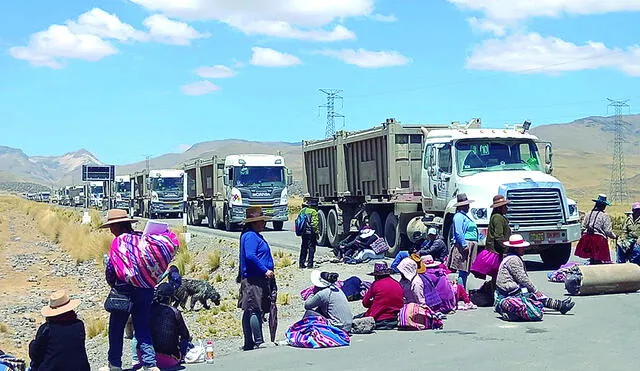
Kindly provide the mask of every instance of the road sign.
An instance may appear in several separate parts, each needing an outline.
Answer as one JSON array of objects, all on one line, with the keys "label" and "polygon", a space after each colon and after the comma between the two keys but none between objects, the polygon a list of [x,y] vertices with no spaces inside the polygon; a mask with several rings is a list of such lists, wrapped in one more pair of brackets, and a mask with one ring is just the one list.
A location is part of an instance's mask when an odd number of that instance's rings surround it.
[{"label": "road sign", "polygon": [[115,165],[100,166],[88,165],[82,165],[82,181],[113,181],[115,178]]}]

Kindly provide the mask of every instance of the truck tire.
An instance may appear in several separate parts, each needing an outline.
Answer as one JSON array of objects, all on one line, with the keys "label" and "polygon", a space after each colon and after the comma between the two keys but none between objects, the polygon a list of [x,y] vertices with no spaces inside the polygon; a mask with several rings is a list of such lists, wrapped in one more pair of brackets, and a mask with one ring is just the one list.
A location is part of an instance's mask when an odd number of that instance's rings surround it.
[{"label": "truck tire", "polygon": [[229,212],[228,214],[228,209],[225,204],[223,215],[224,225],[224,230],[229,231],[233,231],[234,227],[234,226],[230,221]]},{"label": "truck tire", "polygon": [[341,240],[341,234],[339,230],[339,222],[338,215],[335,209],[331,209],[328,213],[326,219],[326,231],[327,241],[330,246],[334,248],[338,246]]},{"label": "truck tire", "polygon": [[386,254],[390,257],[395,257],[397,253],[401,250],[402,240],[399,231],[398,224],[398,220],[396,216],[392,212],[387,215],[385,221],[384,234],[384,238],[389,247],[389,249]]},{"label": "truck tire", "polygon": [[318,210],[319,222],[319,233],[317,239],[317,245],[320,246],[327,246],[328,242],[327,233],[327,220],[325,212],[322,210]]},{"label": "truck tire", "polygon": [[376,234],[380,237],[384,237],[384,229],[385,225],[383,224],[383,220],[381,215],[382,214],[376,211],[373,211],[369,216],[369,225],[375,230]]},{"label": "truck tire", "polygon": [[540,252],[540,256],[544,264],[548,267],[552,269],[558,269],[561,265],[566,264],[570,257],[571,253],[571,246],[570,242],[565,244],[559,244],[551,245],[546,249]]},{"label": "truck tire", "polygon": [[274,230],[277,231],[282,231],[284,223],[284,221],[273,221],[272,224]]}]

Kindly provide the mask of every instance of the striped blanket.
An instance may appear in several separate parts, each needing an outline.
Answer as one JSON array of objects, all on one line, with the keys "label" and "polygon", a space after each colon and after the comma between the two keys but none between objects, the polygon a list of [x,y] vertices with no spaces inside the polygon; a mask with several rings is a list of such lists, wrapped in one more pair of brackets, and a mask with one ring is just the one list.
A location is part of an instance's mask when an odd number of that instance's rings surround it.
[{"label": "striped blanket", "polygon": [[350,337],[344,330],[331,326],[323,316],[308,316],[295,323],[287,330],[286,335],[289,345],[301,348],[325,348],[347,346],[350,344]]},{"label": "striped blanket", "polygon": [[503,295],[496,290],[495,311],[505,317],[510,321],[542,321],[544,313],[543,308],[544,308],[543,301],[548,298],[544,297],[537,298],[531,293],[524,293],[520,292],[510,295]]},{"label": "striped blanket", "polygon": [[126,282],[136,287],[147,288],[151,288],[155,287],[163,273],[165,272],[176,253],[179,243],[176,234],[170,231],[167,231],[161,234],[144,236],[138,232],[131,234],[123,234],[113,240],[109,254],[109,259],[114,268],[116,275],[120,281]]},{"label": "striped blanket", "polygon": [[435,330],[443,328],[443,317],[442,313],[437,313],[430,309],[427,305],[423,305],[415,303],[407,303],[401,309],[398,316],[398,330],[424,330],[433,329]]}]

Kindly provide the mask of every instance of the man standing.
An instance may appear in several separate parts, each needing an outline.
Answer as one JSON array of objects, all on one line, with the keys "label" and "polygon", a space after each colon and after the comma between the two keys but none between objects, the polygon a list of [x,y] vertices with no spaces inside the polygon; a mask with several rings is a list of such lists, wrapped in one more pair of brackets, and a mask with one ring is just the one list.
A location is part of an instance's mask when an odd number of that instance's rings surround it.
[{"label": "man standing", "polygon": [[318,206],[318,201],[311,198],[307,198],[304,203],[299,215],[306,215],[307,221],[301,236],[302,241],[301,244],[301,248],[299,258],[299,268],[303,269],[306,268],[314,268],[314,257],[316,249],[317,239],[319,232],[319,216],[317,208]]},{"label": "man standing", "polygon": [[619,242],[617,248],[617,262],[619,263],[632,262],[630,263],[640,264],[640,248],[638,244],[638,239],[640,236],[640,202],[635,202],[632,206],[632,213],[627,218],[624,224],[623,229],[624,233],[623,237]]}]

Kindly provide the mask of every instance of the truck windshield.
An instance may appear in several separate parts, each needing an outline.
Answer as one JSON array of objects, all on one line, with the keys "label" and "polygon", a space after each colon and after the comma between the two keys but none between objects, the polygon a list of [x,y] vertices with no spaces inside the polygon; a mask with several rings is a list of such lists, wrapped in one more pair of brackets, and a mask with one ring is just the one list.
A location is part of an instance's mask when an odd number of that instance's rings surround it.
[{"label": "truck windshield", "polygon": [[103,192],[103,186],[91,186],[91,193],[95,195],[102,194]]},{"label": "truck windshield", "polygon": [[476,139],[457,142],[455,146],[456,150],[456,158],[458,174],[464,176],[486,171],[522,170],[529,171],[543,171],[537,146],[534,141],[527,139]]},{"label": "truck windshield", "polygon": [[183,184],[183,179],[180,177],[173,177],[171,178],[152,178],[152,189],[156,191],[171,191],[182,192]]},{"label": "truck windshield", "polygon": [[118,193],[126,193],[130,192],[131,188],[130,187],[130,182],[117,182],[115,185],[115,191]]},{"label": "truck windshield", "polygon": [[271,186],[285,186],[284,173],[284,167],[266,166],[255,167],[249,166],[244,166],[242,167],[234,167],[234,185],[239,186],[252,186],[254,185],[266,187]]}]

